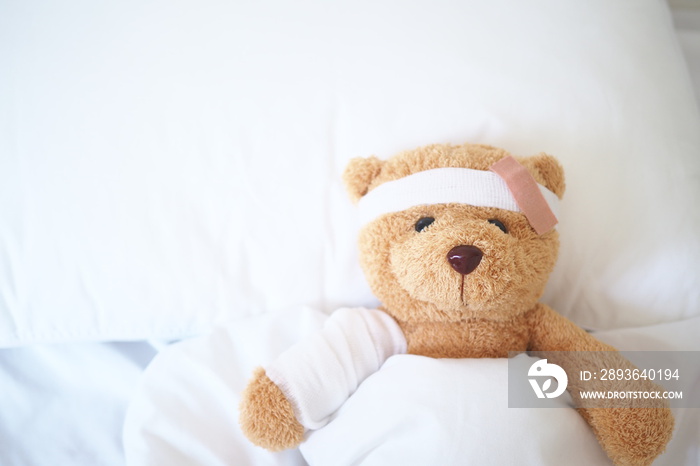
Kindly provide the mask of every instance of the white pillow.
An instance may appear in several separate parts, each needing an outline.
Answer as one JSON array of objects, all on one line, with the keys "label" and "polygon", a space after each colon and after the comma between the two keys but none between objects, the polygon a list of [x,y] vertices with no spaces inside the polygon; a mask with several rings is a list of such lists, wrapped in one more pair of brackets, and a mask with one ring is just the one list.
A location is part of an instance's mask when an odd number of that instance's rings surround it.
[{"label": "white pillow", "polygon": [[700,120],[666,6],[660,0],[576,1],[348,1],[322,5],[314,2],[219,2],[121,2],[51,6],[5,2],[1,7],[0,133],[0,346],[71,340],[174,338],[207,331],[214,324],[242,315],[305,304],[330,310],[342,305],[371,305],[373,301],[356,262],[354,209],[347,200],[338,179],[349,157],[374,154],[387,157],[400,150],[435,142],[482,142],[504,147],[521,156],[547,151],[562,159],[570,181],[560,228],[564,248],[546,298],[560,311],[586,326],[609,328],[677,320],[698,314],[700,307],[697,182]]}]

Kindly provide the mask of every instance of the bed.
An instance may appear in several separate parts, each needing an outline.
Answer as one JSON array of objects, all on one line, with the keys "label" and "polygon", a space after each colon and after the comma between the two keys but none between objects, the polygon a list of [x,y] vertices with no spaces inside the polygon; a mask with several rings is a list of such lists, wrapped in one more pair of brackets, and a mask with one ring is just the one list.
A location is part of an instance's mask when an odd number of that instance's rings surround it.
[{"label": "bed", "polygon": [[[0,10],[0,465],[242,464],[349,464],[358,461],[358,452],[324,447],[333,430],[318,434],[300,450],[271,455],[244,442],[236,425],[236,397],[253,368],[320,326],[328,314],[341,306],[376,306],[355,259],[356,215],[341,186],[340,173],[351,156],[386,156],[432,142],[494,144],[521,156],[547,151],[562,160],[569,182],[560,225],[563,250],[543,300],[618,349],[700,351],[700,115],[700,10],[687,5],[672,9],[661,0],[521,1],[248,2],[202,2],[2,2]],[[601,464],[608,463],[581,425],[562,409],[555,417],[542,416],[538,435],[516,422],[508,423],[505,438],[529,438],[502,448],[490,438],[474,437],[471,462],[494,465],[516,456],[528,464],[556,464],[563,454]],[[676,433],[657,465],[700,465],[700,411],[676,408]],[[503,427],[506,412],[492,403],[473,413],[484,432]],[[493,381],[505,376],[501,366],[474,361],[470,369]],[[505,392],[495,383],[469,388],[475,398]]]}]

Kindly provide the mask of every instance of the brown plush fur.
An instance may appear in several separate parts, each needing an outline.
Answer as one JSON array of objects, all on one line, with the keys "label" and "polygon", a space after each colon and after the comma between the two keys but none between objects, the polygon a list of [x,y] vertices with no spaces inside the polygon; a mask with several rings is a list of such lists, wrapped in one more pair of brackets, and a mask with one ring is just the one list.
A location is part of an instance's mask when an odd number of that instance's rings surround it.
[{"label": "brown plush fur", "polygon": [[279,451],[297,446],[303,439],[305,429],[296,419],[292,406],[281,391],[266,375],[262,368],[258,368],[243,394],[240,409],[241,428],[246,436],[251,439],[256,439],[256,444],[272,451]]},{"label": "brown plush fur", "polygon": [[[508,357],[508,351],[613,351],[611,347],[600,342],[538,301],[556,261],[559,243],[556,230],[538,236],[521,213],[455,204],[416,207],[379,217],[364,227],[359,238],[360,261],[370,286],[383,305],[382,309],[396,320],[406,335],[409,353],[438,358]],[[649,464],[662,452],[672,433],[673,419],[667,406],[661,403],[654,408],[580,409],[582,416],[588,421],[604,449],[616,464]],[[355,201],[383,183],[433,168],[458,167],[486,170],[497,161],[509,155],[506,151],[489,146],[465,144],[461,146],[433,145],[402,153],[384,162],[374,157],[351,160],[343,177],[350,196]],[[302,440],[290,407],[260,369],[244,396],[242,422],[249,437],[257,443],[277,448]],[[565,189],[563,169],[552,156],[542,154],[517,160],[531,172],[535,180],[561,197]],[[449,249],[459,245],[477,246],[484,254],[480,264],[472,273],[463,277],[451,267],[446,259]],[[436,220],[421,232],[416,231],[415,224],[421,217],[432,217]],[[497,219],[507,226],[507,234],[491,223],[489,219]],[[262,409],[268,403],[272,409]]]}]

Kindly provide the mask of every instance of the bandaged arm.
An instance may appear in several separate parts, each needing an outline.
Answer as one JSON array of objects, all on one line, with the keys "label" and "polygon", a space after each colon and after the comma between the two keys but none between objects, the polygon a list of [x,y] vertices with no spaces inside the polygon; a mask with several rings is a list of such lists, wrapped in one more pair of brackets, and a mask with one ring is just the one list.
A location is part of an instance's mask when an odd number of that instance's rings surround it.
[{"label": "bandaged arm", "polygon": [[337,310],[329,317],[321,331],[309,339],[301,342],[290,348],[265,369],[268,378],[279,387],[293,407],[296,418],[306,430],[319,429],[327,423],[331,414],[336,411],[368,376],[377,371],[390,356],[406,352],[406,340],[399,326],[388,314],[374,309],[357,308]]}]

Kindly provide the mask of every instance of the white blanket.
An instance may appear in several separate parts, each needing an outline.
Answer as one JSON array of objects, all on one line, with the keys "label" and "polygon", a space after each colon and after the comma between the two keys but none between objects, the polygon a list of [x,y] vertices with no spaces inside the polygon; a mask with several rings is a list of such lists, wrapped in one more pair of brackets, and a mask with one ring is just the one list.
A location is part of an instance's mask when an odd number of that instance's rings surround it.
[{"label": "white blanket", "polygon": [[[378,372],[368,378],[322,429],[310,433],[299,449],[273,454],[251,444],[244,438],[237,424],[239,396],[255,366],[269,362],[290,345],[320,328],[327,317],[309,308],[248,319],[219,330],[208,337],[184,341],[163,351],[146,371],[139,393],[128,411],[124,434],[127,461],[129,465],[258,465],[336,465],[515,464],[610,464],[586,423],[572,408],[550,409],[507,408],[507,359],[438,360],[410,355],[392,356]],[[659,327],[608,332],[598,336],[622,349],[697,349],[696,336],[700,330],[700,319]],[[700,414],[697,409],[675,410],[676,432],[667,452],[656,461],[661,465],[697,465],[700,461]]]}]

